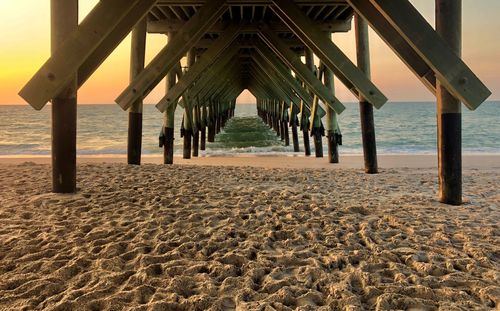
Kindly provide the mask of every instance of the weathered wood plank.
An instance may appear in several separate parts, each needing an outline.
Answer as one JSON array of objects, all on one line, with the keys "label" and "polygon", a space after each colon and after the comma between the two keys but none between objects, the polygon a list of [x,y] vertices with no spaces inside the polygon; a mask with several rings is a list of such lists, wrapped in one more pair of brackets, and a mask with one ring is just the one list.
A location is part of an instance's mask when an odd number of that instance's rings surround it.
[{"label": "weathered wood plank", "polygon": [[[69,81],[73,79],[75,74],[83,63],[110,34],[120,22],[130,11],[139,0],[131,1],[131,5],[127,6],[123,6],[123,1],[117,0],[100,1],[89,14],[81,23],[76,30],[72,32],[46,62],[22,89],[18,94],[32,106],[39,111],[50,100],[55,97],[62,91]],[[139,18],[134,22],[138,22]]]},{"label": "weathered wood plank", "polygon": [[[77,99],[76,72],[73,72],[71,79],[57,96],[52,99],[51,115],[52,119],[51,147],[52,163],[52,191],[56,193],[75,193],[77,190],[77,183],[76,179],[77,171],[76,159],[77,141]],[[78,26],[78,0],[51,0],[51,51],[55,53]]]},{"label": "weathered wood plank", "polygon": [[126,109],[138,98],[147,95],[165,76],[169,70],[173,68],[178,61],[186,54],[189,49],[193,47],[206,31],[224,13],[227,8],[225,0],[214,0],[207,3],[186,23],[186,27],[180,29],[176,36],[170,41],[148,65],[145,69],[122,93],[115,101],[122,109]]},{"label": "weathered wood plank", "polygon": [[[178,31],[184,27],[185,27],[186,21],[174,19],[170,20],[148,21],[148,33],[167,33],[171,31]],[[314,24],[323,31],[336,32],[346,32],[351,30],[351,19],[346,20],[320,21],[315,21]],[[268,23],[274,32],[288,33],[292,31],[283,23],[271,21]],[[220,33],[224,32],[228,22],[219,21],[207,30],[207,32],[214,33]],[[258,32],[258,25],[254,24],[247,24],[242,27],[242,31],[247,32]]]},{"label": "weathered wood plank", "polygon": [[[295,80],[291,74],[290,70],[285,67],[278,58],[272,52],[269,48],[262,43],[256,42],[255,46],[259,54],[252,56],[256,62],[265,62],[269,68],[273,69],[296,94],[305,102],[307,107],[308,113],[310,113],[310,106],[314,98]],[[322,117],[327,113],[320,107],[318,114]],[[300,101],[296,106],[297,110],[300,110]]]},{"label": "weathered wood plank", "polygon": [[90,56],[83,63],[78,70],[78,87],[81,87],[96,70],[126,37],[137,22],[145,17],[147,13],[156,2],[156,0],[149,0],[145,1],[140,1],[133,6],[126,16],[117,24],[109,35],[106,40],[103,40]]},{"label": "weathered wood plank", "polygon": [[[129,110],[128,142],[127,147],[127,164],[140,165],[141,161],[142,143],[142,139],[143,103],[142,98],[134,103]],[[146,38],[146,20],[144,17],[136,26],[132,32],[131,44],[130,67],[130,78],[131,80],[143,70],[145,62]]]},{"label": "weathered wood plank", "polygon": [[362,16],[371,26],[374,30],[388,45],[396,54],[433,94],[436,94],[436,78],[433,71],[394,28],[369,1],[361,0],[347,0],[360,16]]},{"label": "weathered wood plank", "polygon": [[328,105],[338,113],[340,114],[346,108],[340,102],[316,77],[301,61],[288,47],[281,42],[278,36],[267,27],[263,26],[259,34],[263,41],[267,43],[270,48],[293,70],[308,87],[322,99],[324,103]]},{"label": "weathered wood plank", "polygon": [[[179,6],[201,6],[212,0],[158,0],[158,5]],[[343,0],[295,0],[294,3],[302,5],[345,5],[347,1]],[[242,6],[263,5],[271,5],[273,1],[269,0],[227,0],[227,4],[233,6],[237,6],[244,5]]]},{"label": "weathered wood plank", "polygon": [[286,0],[273,0],[274,6],[270,7],[292,30],[325,64],[328,68],[332,70],[342,83],[357,96],[362,95],[372,104],[378,108],[382,107],[388,100],[385,96],[350,60],[331,40],[325,40],[322,33],[300,9],[297,5]]},{"label": "weathered wood plank", "polygon": [[169,102],[176,101],[192,85],[209,66],[213,64],[220,55],[234,40],[240,32],[241,25],[230,25],[227,29],[214,43],[196,62],[177,83],[173,88],[169,90],[165,96],[161,99],[157,105],[158,109],[165,109]]},{"label": "weathered wood plank", "polygon": [[[373,108],[364,98],[360,97],[359,102],[360,109],[361,127],[365,172],[369,174],[374,174],[378,172],[375,126],[373,112]],[[358,14],[355,18],[356,43],[357,61],[359,68],[365,73],[368,78],[371,78],[369,50],[369,42],[368,25]]]},{"label": "weathered wood plank", "polygon": [[399,33],[434,71],[438,79],[448,91],[463,102],[469,109],[474,110],[490,96],[491,92],[478,78],[462,60],[436,32],[432,27],[411,3],[407,0],[401,0],[397,1],[389,0],[369,0]]}]

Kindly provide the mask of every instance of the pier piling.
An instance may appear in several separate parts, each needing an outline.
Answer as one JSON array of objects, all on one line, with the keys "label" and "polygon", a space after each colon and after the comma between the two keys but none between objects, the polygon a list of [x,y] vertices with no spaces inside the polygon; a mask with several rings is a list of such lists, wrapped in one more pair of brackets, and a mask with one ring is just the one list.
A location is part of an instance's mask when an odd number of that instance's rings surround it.
[{"label": "pier piling", "polygon": [[[369,174],[374,174],[378,173],[377,155],[376,144],[375,129],[373,111],[373,105],[366,100],[361,94],[359,100],[360,113],[362,137],[365,172]],[[355,30],[357,54],[357,60],[358,68],[364,72],[369,79],[371,75],[370,70],[369,40],[368,35],[368,26],[365,20],[358,15],[355,15]]]},{"label": "pier piling", "polygon": [[[437,99],[439,202],[457,205],[462,203],[461,103],[473,111],[490,96],[491,92],[461,59],[462,0],[436,0],[436,25],[435,29],[409,0],[383,0],[295,1],[281,0],[257,1],[194,0],[190,1],[166,0],[138,0],[126,4],[119,0],[98,1],[93,10],[78,25],[78,0],[51,0],[51,55],[20,91],[19,95],[38,111],[52,100],[52,175],[54,192],[71,193],[76,191],[77,91],[132,30],[130,83],[114,101],[128,113],[127,162],[140,166],[143,123],[143,99],[166,77],[166,94],[156,106],[164,115],[159,144],[164,149],[164,164],[173,164],[175,112],[178,105],[185,109],[182,128],[184,158],[197,157],[234,116],[237,97],[246,89],[256,97],[258,115],[286,145],[290,145],[289,126],[292,130],[293,151],[299,152],[299,126],[303,136],[304,155],[311,156],[310,137],[314,139],[316,157],[323,157],[322,136],[327,136],[329,163],[338,163],[342,139],[337,117],[346,108],[334,95],[333,74],[359,101],[365,173],[378,173],[376,140],[373,107],[381,109],[388,99],[371,81],[368,24],[395,53]],[[355,27],[357,67],[332,40],[332,33],[350,31],[353,17]],[[146,32],[168,34],[168,44],[145,66]],[[187,52],[189,72],[184,76],[181,63]],[[314,65],[315,56],[321,61],[317,70]]]},{"label": "pier piling", "polygon": [[[462,154],[461,149],[462,141],[461,108],[461,102],[456,98],[438,81],[436,89],[437,95],[438,156],[439,186],[439,201],[451,205],[460,205],[462,202]],[[461,56],[462,0],[436,0],[436,29],[441,38],[445,40],[458,56]]]},{"label": "pier piling", "polygon": [[[163,114],[163,125],[162,134],[160,138],[164,141],[162,141],[164,154],[163,159],[164,164],[173,164],[174,156],[174,141],[175,119],[175,113],[177,106],[177,101],[176,101],[167,108]],[[167,74],[166,79],[166,93],[175,86],[176,82],[177,74],[175,69],[171,69]],[[171,41],[176,34],[173,32],[168,32],[168,40]]]},{"label": "pier piling", "polygon": [[[63,90],[59,95],[52,99],[52,168],[53,192],[58,193],[72,193],[76,192],[76,157],[77,111],[77,76],[75,72],[74,78]],[[78,0],[51,0],[51,50],[53,54],[65,41],[65,39],[78,27]]]},{"label": "pier piling", "polygon": [[[129,111],[128,145],[127,150],[127,154],[128,164],[136,165],[140,165],[141,161],[142,135],[143,111],[143,99],[141,98],[130,106]],[[140,73],[144,69],[145,59],[146,37],[147,22],[145,18],[137,24],[132,33],[131,46],[131,50],[130,81],[133,81]]]}]

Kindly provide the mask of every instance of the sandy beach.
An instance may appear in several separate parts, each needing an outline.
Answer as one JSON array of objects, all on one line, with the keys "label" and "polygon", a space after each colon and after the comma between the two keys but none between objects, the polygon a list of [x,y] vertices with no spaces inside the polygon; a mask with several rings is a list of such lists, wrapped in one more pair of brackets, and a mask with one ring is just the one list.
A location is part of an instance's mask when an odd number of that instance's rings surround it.
[{"label": "sandy beach", "polygon": [[340,166],[332,166],[318,159],[267,157],[202,158],[170,167],[155,164],[159,159],[147,159],[141,167],[127,166],[123,159],[83,158],[78,161],[78,191],[76,195],[52,195],[49,159],[0,159],[0,310],[419,310],[494,310],[500,306],[500,163],[498,156],[464,158],[464,206],[445,206],[436,201],[437,174],[432,156],[395,158],[380,157],[381,174],[368,176],[362,172],[361,157],[345,158]]}]

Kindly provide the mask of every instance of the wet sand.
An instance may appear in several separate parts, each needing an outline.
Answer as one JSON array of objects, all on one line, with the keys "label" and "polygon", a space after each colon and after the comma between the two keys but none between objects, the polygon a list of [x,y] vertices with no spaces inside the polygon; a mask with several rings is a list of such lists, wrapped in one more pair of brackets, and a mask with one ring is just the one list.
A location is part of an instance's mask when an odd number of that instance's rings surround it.
[{"label": "wet sand", "polygon": [[[101,163],[80,161],[78,172],[79,192],[75,195],[51,195],[50,167],[46,164],[22,163],[0,160],[0,251],[0,310],[368,310],[493,310],[500,305],[500,201],[498,162],[482,167],[486,160],[477,162],[478,167],[467,167],[464,173],[464,205],[459,207],[443,205],[436,201],[437,178],[434,166],[382,168],[380,175],[365,175],[360,168],[330,170],[310,168],[294,168],[293,160],[271,160],[276,168],[266,167],[177,165],[168,167],[152,164],[136,167],[118,163]],[[265,158],[251,158],[249,162],[256,166]]]}]

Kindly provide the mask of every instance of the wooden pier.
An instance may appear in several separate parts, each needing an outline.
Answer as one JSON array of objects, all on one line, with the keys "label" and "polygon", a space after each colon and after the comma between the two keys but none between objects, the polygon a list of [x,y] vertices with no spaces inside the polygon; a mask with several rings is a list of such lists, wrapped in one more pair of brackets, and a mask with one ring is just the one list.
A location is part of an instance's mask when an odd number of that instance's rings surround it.
[{"label": "wooden pier", "polygon": [[[196,157],[215,137],[233,116],[237,97],[246,89],[256,97],[258,114],[294,152],[303,151],[307,157],[311,154],[309,136],[313,141],[317,158],[326,152],[330,163],[338,163],[342,135],[337,121],[345,107],[335,96],[333,81],[334,76],[359,99],[362,136],[366,173],[378,173],[373,108],[381,109],[388,99],[370,80],[368,24],[437,98],[440,202],[461,205],[461,103],[473,111],[492,94],[460,58],[461,32],[461,0],[436,0],[436,30],[429,24],[408,0],[127,0],[101,0],[84,20],[77,26],[78,0],[52,0],[52,55],[19,93],[34,109],[41,109],[51,100],[53,104],[53,175],[55,192],[76,192],[76,92],[126,36],[132,31],[130,83],[116,98],[116,104],[129,112],[128,163],[138,165],[141,161],[143,99],[166,77],[166,93],[156,106],[164,118],[158,117],[162,129],[158,145],[164,148],[164,164],[173,164],[174,131],[181,130],[184,141],[183,158]],[[353,63],[332,40],[331,33],[352,31],[356,32],[357,64]],[[166,34],[167,44],[150,63],[145,66],[146,32]],[[175,109],[183,109],[183,129],[174,129]],[[187,56],[187,68],[181,68],[181,60]],[[323,151],[323,136],[327,139],[328,151]],[[299,134],[303,135],[304,146],[299,146]]]}]

